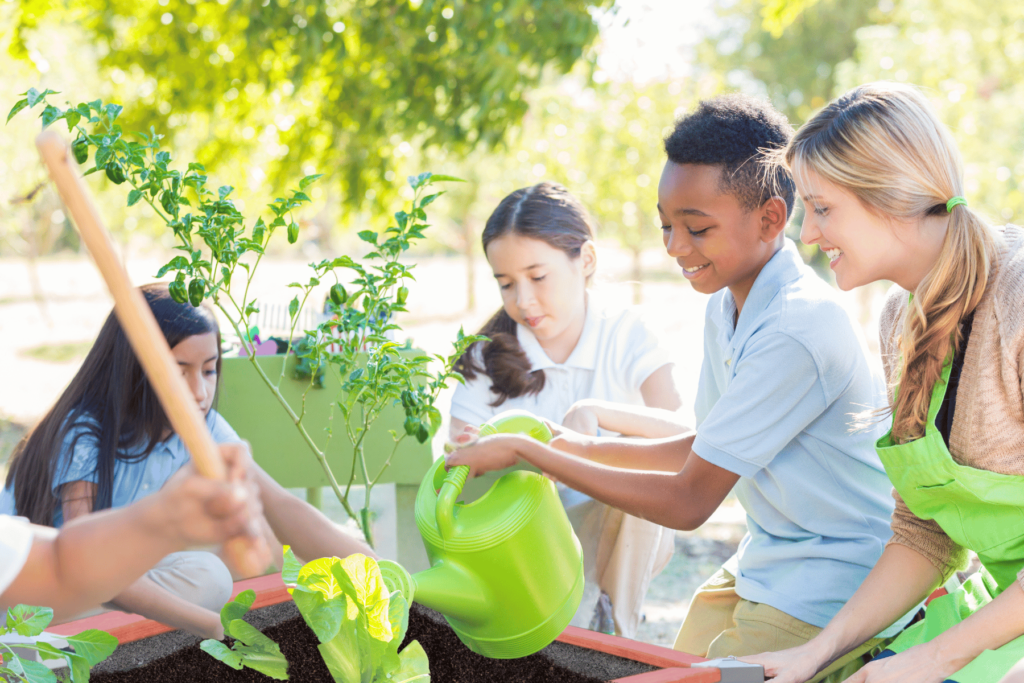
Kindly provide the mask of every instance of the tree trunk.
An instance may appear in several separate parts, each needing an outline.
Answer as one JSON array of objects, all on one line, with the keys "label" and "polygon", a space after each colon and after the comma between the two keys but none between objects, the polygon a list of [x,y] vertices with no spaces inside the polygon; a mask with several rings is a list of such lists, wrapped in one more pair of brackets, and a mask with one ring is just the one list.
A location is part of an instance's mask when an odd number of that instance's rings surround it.
[{"label": "tree trunk", "polygon": [[473,247],[475,240],[475,232],[472,227],[472,222],[467,216],[462,220],[463,230],[463,252],[465,260],[466,272],[466,308],[467,312],[475,312],[476,308],[475,285],[476,280],[474,251]]}]

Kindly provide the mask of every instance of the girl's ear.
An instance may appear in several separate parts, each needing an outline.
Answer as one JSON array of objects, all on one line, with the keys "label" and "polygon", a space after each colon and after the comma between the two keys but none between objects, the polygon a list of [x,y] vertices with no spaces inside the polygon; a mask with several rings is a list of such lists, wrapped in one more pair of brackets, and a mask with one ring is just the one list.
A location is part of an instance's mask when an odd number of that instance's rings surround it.
[{"label": "girl's ear", "polygon": [[769,243],[774,242],[785,229],[788,218],[787,206],[785,200],[781,197],[777,196],[773,196],[765,202],[762,208],[761,227],[761,238],[763,242]]},{"label": "girl's ear", "polygon": [[587,240],[581,247],[581,251],[580,255],[583,275],[589,278],[596,270],[596,264],[597,260],[595,243],[591,240]]}]

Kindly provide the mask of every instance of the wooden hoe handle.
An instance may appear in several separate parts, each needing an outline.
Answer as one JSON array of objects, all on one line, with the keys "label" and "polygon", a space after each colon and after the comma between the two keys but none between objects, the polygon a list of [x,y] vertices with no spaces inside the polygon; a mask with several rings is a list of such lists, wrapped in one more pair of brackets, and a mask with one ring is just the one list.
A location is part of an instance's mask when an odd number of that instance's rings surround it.
[{"label": "wooden hoe handle", "polygon": [[[224,479],[227,472],[216,445],[162,333],[141,291],[133,286],[117,255],[88,189],[69,161],[68,146],[60,135],[53,131],[45,131],[37,137],[36,144],[56,186],[115,301],[115,311],[120,323],[157,395],[173,429],[185,444],[199,473],[212,479]],[[236,569],[248,575],[260,574],[265,567],[249,567],[249,539],[237,537],[228,541],[228,553]]]}]

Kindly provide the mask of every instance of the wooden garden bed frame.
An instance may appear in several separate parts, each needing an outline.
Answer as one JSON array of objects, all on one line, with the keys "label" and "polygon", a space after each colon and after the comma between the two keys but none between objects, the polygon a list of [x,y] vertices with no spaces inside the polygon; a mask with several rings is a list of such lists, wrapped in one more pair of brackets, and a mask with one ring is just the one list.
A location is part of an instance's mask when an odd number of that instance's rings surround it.
[{"label": "wooden garden bed frame", "polygon": [[[717,683],[720,679],[719,669],[692,669],[684,667],[704,659],[667,648],[569,626],[556,640],[564,643],[597,651],[659,667],[658,670],[617,679],[612,683]],[[106,631],[118,639],[119,644],[125,644],[171,631],[173,628],[138,615],[115,611],[111,611],[90,617],[53,626],[46,631],[58,635],[73,635],[88,629],[98,629]],[[232,597],[250,588],[257,594],[252,609],[258,609],[291,600],[278,572],[261,577],[235,582]]]}]

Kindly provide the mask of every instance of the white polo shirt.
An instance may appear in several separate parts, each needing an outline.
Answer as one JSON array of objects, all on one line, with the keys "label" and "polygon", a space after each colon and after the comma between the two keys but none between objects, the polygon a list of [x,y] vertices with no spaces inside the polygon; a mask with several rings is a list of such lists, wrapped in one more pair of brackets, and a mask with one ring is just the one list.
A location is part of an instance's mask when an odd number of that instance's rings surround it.
[{"label": "white polo shirt", "polygon": [[[541,392],[507,399],[498,406],[492,406],[498,395],[491,391],[492,380],[482,372],[464,385],[457,386],[452,401],[451,415],[472,425],[482,424],[498,413],[512,409],[522,409],[559,424],[568,410],[577,400],[591,398],[635,405],[644,405],[640,387],[653,372],[671,362],[669,355],[636,312],[628,309],[608,310],[596,302],[592,294],[588,292],[586,317],[580,339],[565,363],[558,364],[550,359],[530,329],[522,325],[517,325],[517,338],[531,364],[532,371],[544,370],[545,384]],[[473,350],[479,360],[479,347]]]},{"label": "white polo shirt", "polygon": [[5,592],[19,574],[27,561],[33,540],[33,533],[27,520],[6,515],[0,515],[0,595]]}]

